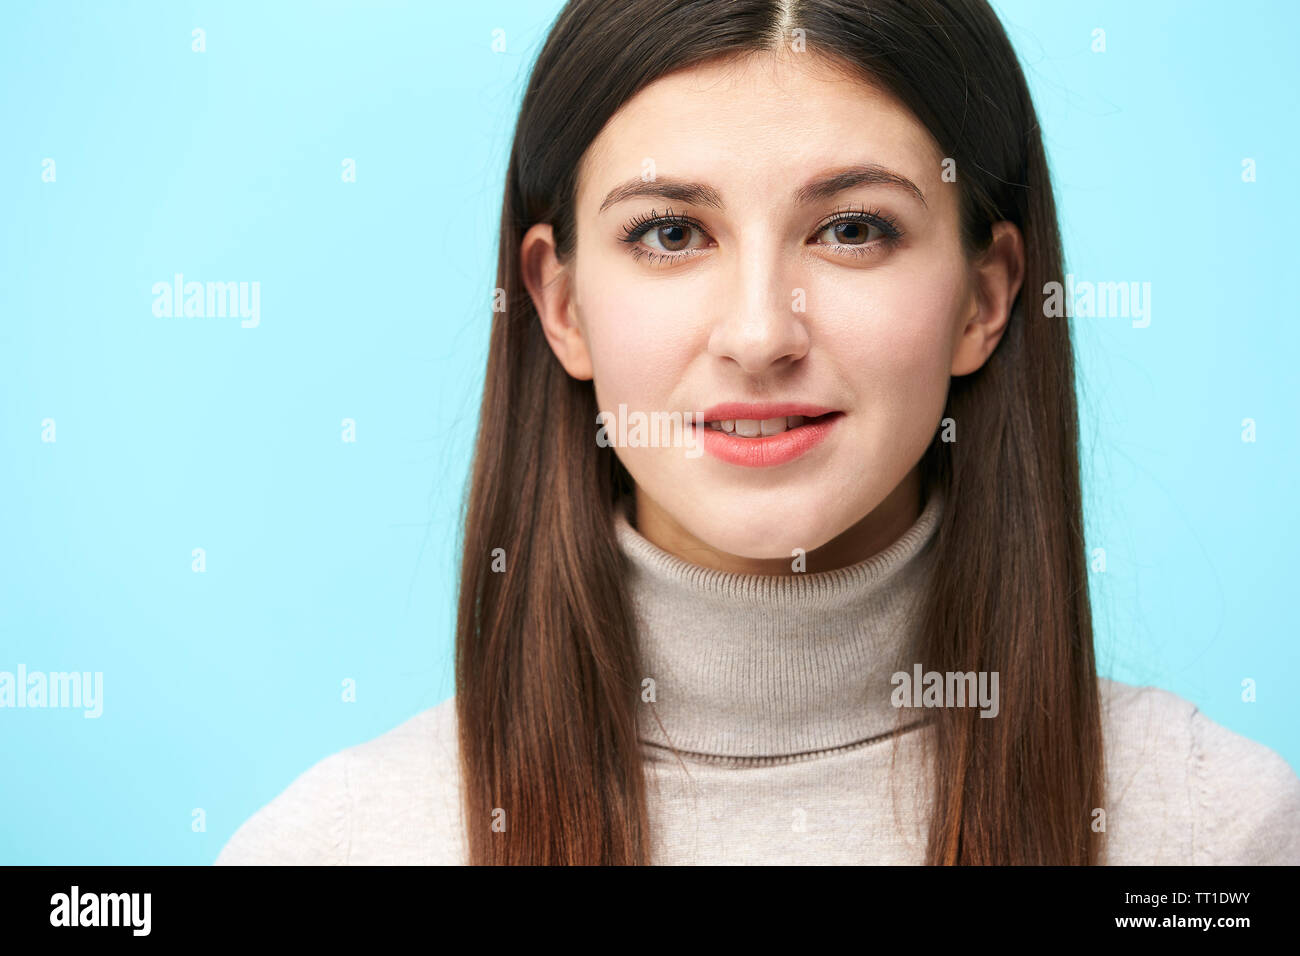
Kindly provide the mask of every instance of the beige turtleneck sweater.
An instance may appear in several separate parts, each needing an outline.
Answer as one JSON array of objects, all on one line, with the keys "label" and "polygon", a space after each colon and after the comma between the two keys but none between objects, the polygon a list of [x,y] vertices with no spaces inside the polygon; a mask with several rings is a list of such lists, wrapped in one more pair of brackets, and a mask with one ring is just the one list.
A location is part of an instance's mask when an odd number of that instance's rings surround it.
[{"label": "beige turtleneck sweater", "polygon": [[[640,712],[655,864],[916,864],[924,862],[931,778],[922,756],[924,710],[893,707],[893,674],[914,669],[909,649],[943,499],[932,492],[918,520],[895,544],[864,562],[831,572],[784,576],[737,575],[698,567],[659,549],[634,530],[626,500],[615,516],[642,656],[656,698]],[[1109,864],[1300,864],[1300,779],[1275,752],[1209,721],[1193,704],[1163,690],[1100,679],[1109,793],[1105,817]],[[459,864],[467,859],[459,797],[455,698],[424,711],[383,735],[319,760],[240,827],[221,852],[217,864]]]}]

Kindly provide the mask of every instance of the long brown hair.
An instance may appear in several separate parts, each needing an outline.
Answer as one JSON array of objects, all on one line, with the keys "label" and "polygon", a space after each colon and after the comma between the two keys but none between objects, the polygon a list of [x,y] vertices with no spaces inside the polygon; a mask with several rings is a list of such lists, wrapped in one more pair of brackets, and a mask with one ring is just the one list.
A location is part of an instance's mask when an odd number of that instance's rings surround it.
[{"label": "long brown hair", "polygon": [[770,50],[801,36],[810,52],[828,53],[894,94],[925,125],[958,172],[964,236],[970,251],[986,245],[993,222],[1009,219],[1024,233],[1026,276],[1003,338],[983,368],[952,381],[945,415],[958,422],[958,441],[933,441],[922,462],[924,480],[941,483],[946,499],[919,653],[928,670],[998,672],[1002,705],[997,719],[980,720],[974,708],[935,709],[934,788],[926,861],[936,864],[1081,864],[1101,862],[1102,843],[1091,827],[1093,810],[1102,806],[1103,756],[1083,534],[1072,345],[1067,324],[1042,316],[1036,291],[1064,277],[1056,211],[1034,107],[1013,49],[991,8],[982,0],[570,0],[559,15],[534,66],[520,112],[506,179],[497,275],[506,308],[495,312],[471,482],[466,503],[456,643],[456,706],[470,864],[627,864],[652,862],[637,714],[641,674],[611,506],[632,484],[612,449],[595,443],[596,402],[592,384],[568,376],[550,349],[518,271],[521,237],[536,222],[551,223],[561,260],[573,255],[576,174],[586,149],[617,109],[648,83],[683,67]]}]

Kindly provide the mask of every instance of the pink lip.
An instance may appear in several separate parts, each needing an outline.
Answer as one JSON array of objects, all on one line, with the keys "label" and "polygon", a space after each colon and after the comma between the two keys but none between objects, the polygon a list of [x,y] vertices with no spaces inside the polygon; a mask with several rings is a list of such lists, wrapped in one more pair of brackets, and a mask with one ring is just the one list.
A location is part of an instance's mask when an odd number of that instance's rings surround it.
[{"label": "pink lip", "polygon": [[824,417],[778,434],[759,438],[744,438],[705,426],[699,427],[705,451],[724,462],[746,467],[770,467],[790,462],[809,452],[827,437],[843,414],[815,406],[791,404],[763,405],[731,403],[712,407],[703,414],[707,422],[734,418],[759,420],[797,415],[808,417]]},{"label": "pink lip", "polygon": [[740,419],[745,420],[761,420],[781,417],[800,416],[811,418],[819,417],[835,411],[831,408],[796,402],[785,402],[768,404],[736,402],[728,402],[709,407],[702,412],[705,422]]}]

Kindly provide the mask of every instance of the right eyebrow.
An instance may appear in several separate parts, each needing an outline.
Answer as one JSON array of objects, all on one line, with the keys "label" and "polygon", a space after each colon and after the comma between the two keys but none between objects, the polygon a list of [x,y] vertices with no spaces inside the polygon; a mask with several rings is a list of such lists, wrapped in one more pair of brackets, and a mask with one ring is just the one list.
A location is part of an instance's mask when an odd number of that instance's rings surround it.
[{"label": "right eyebrow", "polygon": [[662,198],[687,204],[705,206],[722,209],[723,205],[720,194],[713,187],[671,177],[660,177],[653,180],[631,179],[610,191],[601,205],[599,213],[610,206],[629,199],[643,197]]}]

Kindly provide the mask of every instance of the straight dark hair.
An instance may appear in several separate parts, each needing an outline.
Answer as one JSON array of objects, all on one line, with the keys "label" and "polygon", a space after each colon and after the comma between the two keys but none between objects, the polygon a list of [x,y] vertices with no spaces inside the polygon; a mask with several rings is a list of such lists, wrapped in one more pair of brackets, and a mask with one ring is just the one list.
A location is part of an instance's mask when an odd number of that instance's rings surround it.
[{"label": "straight dark hair", "polygon": [[1103,802],[1103,752],[1082,523],[1073,356],[1068,324],[1042,315],[1038,289],[1064,278],[1057,218],[1038,122],[1016,55],[997,17],[981,0],[573,0],[560,13],[532,70],[518,120],[505,186],[497,277],[506,308],[494,314],[473,471],[465,507],[456,647],[456,684],[464,816],[472,864],[644,864],[652,861],[637,713],[642,673],[613,525],[613,502],[633,486],[613,450],[595,443],[596,401],[591,382],[570,378],[550,349],[520,275],[520,242],[532,224],[551,223],[561,260],[573,255],[576,174],[586,149],[621,105],[656,78],[693,65],[763,53],[797,41],[894,95],[926,126],[945,156],[955,160],[967,249],[985,248],[994,222],[1011,221],[1025,236],[1026,276],[1000,344],[980,370],[952,380],[945,415],[959,423],[959,442],[934,440],[922,459],[923,481],[939,483],[947,497],[918,651],[928,670],[998,672],[1002,705],[997,719],[980,720],[974,707],[934,710],[933,793],[926,861],[933,864],[1085,864],[1101,862],[1103,843],[1090,824]]}]

